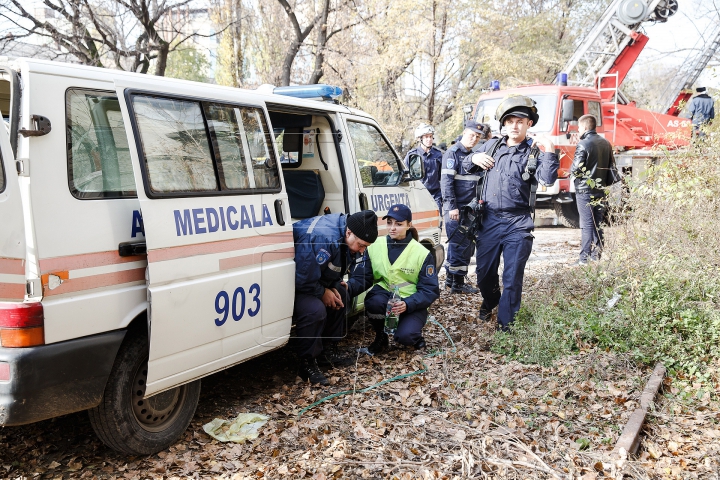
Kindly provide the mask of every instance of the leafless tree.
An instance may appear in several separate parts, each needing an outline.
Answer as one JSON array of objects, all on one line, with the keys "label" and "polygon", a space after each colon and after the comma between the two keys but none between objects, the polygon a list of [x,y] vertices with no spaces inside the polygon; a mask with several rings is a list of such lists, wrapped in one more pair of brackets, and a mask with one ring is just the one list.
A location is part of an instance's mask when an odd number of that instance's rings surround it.
[{"label": "leafless tree", "polygon": [[41,7],[32,10],[24,0],[6,0],[0,3],[0,17],[11,26],[5,36],[0,39],[0,52],[19,51],[41,53],[52,58],[71,58],[83,64],[102,67],[113,66],[120,69],[147,73],[153,63],[155,75],[164,75],[169,53],[189,39],[200,35],[187,29],[191,16],[199,12],[190,8],[192,0],[43,0],[37,4]]}]

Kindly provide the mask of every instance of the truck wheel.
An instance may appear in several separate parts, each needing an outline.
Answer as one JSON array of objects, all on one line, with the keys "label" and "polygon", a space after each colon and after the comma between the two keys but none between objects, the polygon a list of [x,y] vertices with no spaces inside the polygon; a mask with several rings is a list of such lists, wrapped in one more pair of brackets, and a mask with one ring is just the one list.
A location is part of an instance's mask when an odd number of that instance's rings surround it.
[{"label": "truck wheel", "polygon": [[573,197],[574,202],[564,203],[554,203],[554,209],[559,223],[570,228],[578,228],[580,227],[578,210],[574,194]]},{"label": "truck wheel", "polygon": [[89,411],[89,418],[94,430],[103,443],[116,451],[131,455],[144,455],[156,453],[169,447],[185,432],[194,415],[199,399],[201,382],[198,380],[152,396],[144,399],[147,374],[148,350],[147,337],[129,332],[120,349],[113,367],[100,404]]}]

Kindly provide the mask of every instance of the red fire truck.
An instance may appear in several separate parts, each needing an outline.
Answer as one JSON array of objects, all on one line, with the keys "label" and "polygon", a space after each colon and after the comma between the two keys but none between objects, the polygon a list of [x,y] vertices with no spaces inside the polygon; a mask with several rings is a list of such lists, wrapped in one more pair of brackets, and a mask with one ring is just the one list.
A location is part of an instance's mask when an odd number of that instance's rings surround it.
[{"label": "red fire truck", "polygon": [[583,114],[593,114],[598,120],[597,131],[614,145],[617,166],[627,174],[638,175],[645,169],[647,164],[658,156],[658,148],[675,149],[688,144],[690,137],[690,120],[678,118],[679,108],[673,108],[672,114],[651,112],[637,107],[623,96],[619,87],[649,38],[637,29],[646,21],[664,21],[677,11],[677,2],[673,0],[614,0],[599,21],[581,44],[554,84],[543,85],[539,84],[500,90],[498,82],[493,82],[491,91],[481,95],[472,115],[477,121],[490,124],[495,132],[500,132],[500,125],[494,118],[496,107],[505,96],[515,94],[527,95],[536,101],[540,119],[530,130],[531,134],[545,134],[550,136],[556,145],[560,158],[559,178],[553,186],[539,186],[537,198],[538,207],[554,208],[560,223],[577,228],[579,219],[574,196],[574,187],[569,171],[578,139],[577,121]]}]

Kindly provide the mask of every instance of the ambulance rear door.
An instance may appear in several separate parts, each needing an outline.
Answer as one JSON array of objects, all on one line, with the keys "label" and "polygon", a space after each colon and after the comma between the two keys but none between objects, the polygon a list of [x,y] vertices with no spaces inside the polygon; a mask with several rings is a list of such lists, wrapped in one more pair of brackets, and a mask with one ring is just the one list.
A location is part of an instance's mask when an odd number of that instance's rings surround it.
[{"label": "ambulance rear door", "polygon": [[[148,262],[149,321],[150,343],[147,395],[152,394],[203,376],[283,345],[289,336],[294,294],[294,252],[289,210],[263,101],[235,90],[168,80],[130,80],[118,77],[115,83],[128,134],[139,201],[143,216]],[[125,245],[130,251],[137,246]]]},{"label": "ambulance rear door", "polygon": [[[26,252],[23,209],[15,160],[11,147],[6,126],[3,120],[0,120],[0,220],[0,292],[0,301],[23,301],[26,292],[25,271],[25,256]],[[3,116],[7,113],[3,110]]]}]

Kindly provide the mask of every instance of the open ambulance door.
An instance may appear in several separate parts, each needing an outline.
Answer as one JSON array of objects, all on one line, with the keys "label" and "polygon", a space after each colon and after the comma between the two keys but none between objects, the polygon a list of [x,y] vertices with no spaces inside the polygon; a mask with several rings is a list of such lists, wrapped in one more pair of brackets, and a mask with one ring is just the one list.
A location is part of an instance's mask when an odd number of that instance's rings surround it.
[{"label": "open ambulance door", "polygon": [[[25,267],[26,247],[25,242],[24,219],[18,176],[13,153],[5,124],[0,117],[0,221],[1,225],[0,230],[0,301],[23,301],[26,293]],[[42,292],[33,292],[39,296]]]},{"label": "open ambulance door", "polygon": [[[279,170],[263,102],[252,98],[240,98],[239,92],[209,86],[191,85],[150,77],[146,80],[116,79],[115,84],[127,132],[146,238],[149,330],[150,342],[146,396],[190,381],[280,346],[286,342],[290,331],[294,293],[294,251],[289,209]],[[125,245],[130,252],[138,246]]]}]

